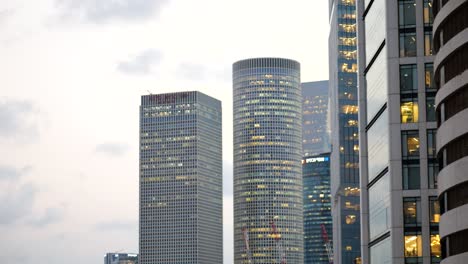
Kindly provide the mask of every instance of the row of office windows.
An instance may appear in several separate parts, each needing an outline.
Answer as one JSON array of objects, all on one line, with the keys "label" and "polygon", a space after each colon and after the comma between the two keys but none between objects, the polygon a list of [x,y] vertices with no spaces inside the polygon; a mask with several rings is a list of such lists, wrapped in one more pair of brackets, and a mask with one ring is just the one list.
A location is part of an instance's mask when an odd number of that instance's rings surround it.
[{"label": "row of office windows", "polygon": [[[416,0],[398,0],[399,8],[399,33],[400,53],[400,57],[413,57],[417,56],[417,45],[416,22]],[[424,38],[424,55],[427,56],[433,55],[432,38],[432,24],[433,20],[432,11],[432,0],[424,0],[423,7]]]}]

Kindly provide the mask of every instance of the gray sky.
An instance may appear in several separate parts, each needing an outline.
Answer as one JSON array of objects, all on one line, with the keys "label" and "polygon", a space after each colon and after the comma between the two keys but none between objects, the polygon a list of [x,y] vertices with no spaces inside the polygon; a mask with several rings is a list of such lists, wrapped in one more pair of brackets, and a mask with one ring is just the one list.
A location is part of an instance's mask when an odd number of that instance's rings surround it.
[{"label": "gray sky", "polygon": [[140,95],[148,92],[159,93],[188,90],[199,90],[223,101],[224,203],[224,218],[225,264],[232,264],[232,109],[231,64],[237,60],[252,57],[268,56],[292,58],[301,62],[303,82],[328,79],[328,1],[324,0],[78,0],[0,0],[0,233],[0,258],[10,263],[26,264],[30,263],[73,264],[83,263],[102,264],[103,253],[115,251],[138,252],[138,111]]}]

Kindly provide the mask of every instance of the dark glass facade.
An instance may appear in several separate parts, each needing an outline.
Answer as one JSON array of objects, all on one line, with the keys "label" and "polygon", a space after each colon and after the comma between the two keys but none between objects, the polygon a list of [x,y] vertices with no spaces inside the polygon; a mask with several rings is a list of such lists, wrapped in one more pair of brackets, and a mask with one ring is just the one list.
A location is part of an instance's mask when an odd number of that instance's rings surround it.
[{"label": "dark glass facade", "polygon": [[337,56],[331,56],[332,60],[337,60],[330,62],[331,79],[333,75],[335,80],[330,80],[331,108],[331,134],[333,147],[332,152],[332,162],[331,169],[333,177],[337,177],[332,183],[332,192],[335,197],[334,212],[338,219],[334,220],[334,240],[336,261],[340,263],[360,263],[360,201],[359,178],[359,151],[358,118],[357,73],[357,46],[356,23],[356,0],[338,0],[332,17],[330,39],[336,41],[331,41],[329,50]]},{"label": "dark glass facade", "polygon": [[239,61],[233,64],[233,84],[234,144],[234,264],[249,263],[243,231],[248,232],[250,254],[254,263],[280,263],[284,260],[288,263],[303,264],[303,222],[302,179],[302,100],[300,82],[300,64],[292,60],[276,58],[257,58]]},{"label": "dark glass facade", "polygon": [[174,93],[142,96],[140,110],[140,195],[139,208],[140,220],[139,236],[140,264],[171,263],[223,264],[222,203],[222,119],[221,102],[200,92]]},{"label": "dark glass facade", "polygon": [[[304,212],[304,263],[325,264],[330,264],[329,256],[332,252],[332,227],[331,204],[330,177],[330,153],[320,155],[308,156],[303,159],[303,180],[304,190],[303,194]],[[330,243],[327,246],[327,237]],[[324,234],[323,229],[327,232]]]},{"label": "dark glass facade", "polygon": [[327,125],[329,96],[328,87],[328,81],[320,81],[316,82],[310,82],[302,83],[303,113],[303,157],[328,152],[330,151],[329,133],[328,132],[329,129]]}]

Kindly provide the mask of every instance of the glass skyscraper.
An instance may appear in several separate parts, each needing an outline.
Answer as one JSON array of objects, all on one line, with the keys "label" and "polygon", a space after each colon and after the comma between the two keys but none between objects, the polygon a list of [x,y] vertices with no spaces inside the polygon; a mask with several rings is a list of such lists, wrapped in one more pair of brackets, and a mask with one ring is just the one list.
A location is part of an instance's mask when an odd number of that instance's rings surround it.
[{"label": "glass skyscraper", "polygon": [[107,253],[104,257],[104,264],[138,264],[138,254],[118,253]]},{"label": "glass skyscraper", "polygon": [[304,263],[325,264],[330,264],[329,254],[332,255],[332,227],[331,204],[330,181],[330,153],[304,157],[302,162],[303,166],[303,182],[304,190],[303,194],[304,212]]},{"label": "glass skyscraper", "polygon": [[329,37],[330,67],[330,86],[331,142],[332,146],[331,163],[331,171],[332,179],[331,186],[333,201],[332,206],[333,224],[334,258],[335,263],[346,264],[360,263],[360,199],[359,176],[359,147],[358,114],[357,79],[357,46],[356,23],[356,0],[330,0],[330,33]]},{"label": "glass skyscraper", "polygon": [[302,83],[303,111],[303,156],[308,156],[328,152],[330,151],[329,133],[328,121],[328,106],[329,100],[328,81],[318,81],[316,82],[308,82]]},{"label": "glass skyscraper", "polygon": [[139,236],[140,264],[168,263],[215,264],[223,263],[222,204],[222,131],[221,102],[200,92],[181,92],[175,93],[142,96],[140,110],[140,221]]},{"label": "glass skyscraper", "polygon": [[[300,65],[296,61],[278,58],[256,58],[239,61],[233,64],[234,162],[234,254],[235,264],[249,263],[249,257],[256,263],[281,263],[285,261],[290,264],[303,264],[303,241],[302,158],[302,103],[300,81]],[[249,239],[245,239],[247,233]]]}]

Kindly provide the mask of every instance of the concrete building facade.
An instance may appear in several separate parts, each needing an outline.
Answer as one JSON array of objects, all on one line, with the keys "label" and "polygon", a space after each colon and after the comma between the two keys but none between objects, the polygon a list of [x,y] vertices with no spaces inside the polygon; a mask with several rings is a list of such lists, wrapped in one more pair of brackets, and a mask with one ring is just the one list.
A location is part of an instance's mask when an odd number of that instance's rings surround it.
[{"label": "concrete building facade", "polygon": [[468,118],[468,0],[435,0],[433,4],[435,17],[433,30],[434,40],[434,48],[437,53],[434,61],[435,81],[437,89],[436,104],[438,125],[437,138],[437,151],[440,167],[438,186],[441,209],[440,230],[443,264],[457,264],[468,263]]},{"label": "concrete building facade", "polygon": [[358,34],[360,164],[362,262],[368,264],[439,263],[441,254],[439,230],[440,209],[437,200],[437,177],[439,168],[436,155],[435,88],[433,77],[432,10],[432,0],[400,0],[396,1],[374,0],[359,0],[357,6]]},{"label": "concrete building facade", "polygon": [[234,139],[234,263],[280,263],[303,264],[303,243],[302,158],[302,101],[299,63],[293,60],[277,58],[253,58],[239,61],[233,64],[233,89]]},{"label": "concrete building facade", "polygon": [[221,102],[200,92],[182,92],[142,96],[140,110],[140,165],[139,228],[139,264],[165,263],[215,264],[223,263],[222,196],[222,118]]}]

